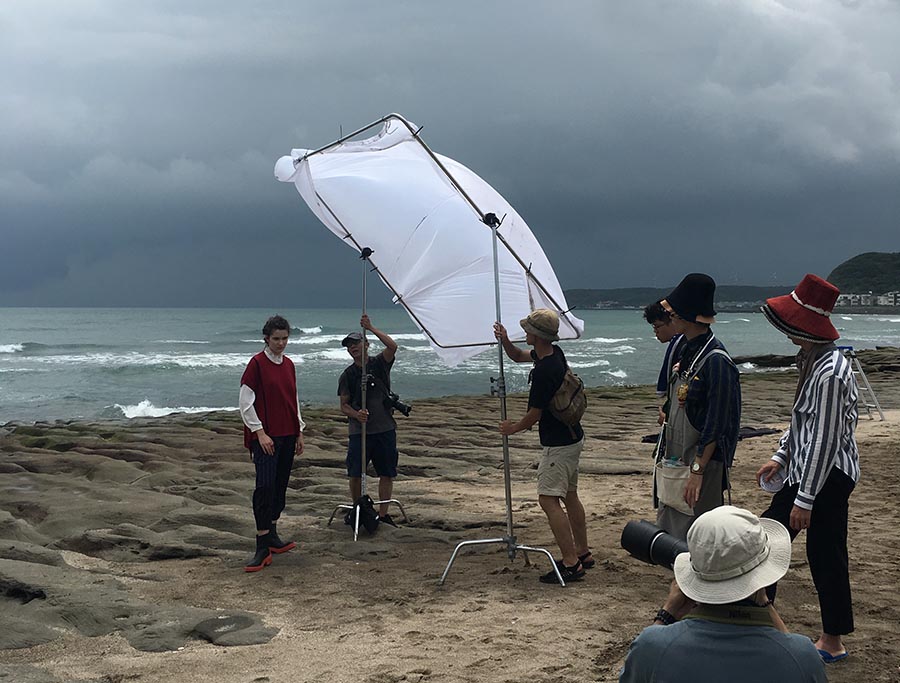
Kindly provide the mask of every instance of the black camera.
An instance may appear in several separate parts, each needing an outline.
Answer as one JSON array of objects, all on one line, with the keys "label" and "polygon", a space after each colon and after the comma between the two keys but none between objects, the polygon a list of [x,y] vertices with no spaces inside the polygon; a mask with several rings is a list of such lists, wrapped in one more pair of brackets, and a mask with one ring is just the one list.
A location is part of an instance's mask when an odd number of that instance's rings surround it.
[{"label": "black camera", "polygon": [[627,523],[622,533],[621,540],[621,546],[633,556],[644,562],[661,566],[672,569],[676,556],[684,552],[688,552],[688,547],[686,542],[664,531],[655,525],[645,520],[634,520]]},{"label": "black camera", "polygon": [[412,409],[412,406],[401,401],[399,396],[396,392],[389,391],[388,396],[385,400],[386,405],[390,408],[396,410],[405,416],[408,417]]}]

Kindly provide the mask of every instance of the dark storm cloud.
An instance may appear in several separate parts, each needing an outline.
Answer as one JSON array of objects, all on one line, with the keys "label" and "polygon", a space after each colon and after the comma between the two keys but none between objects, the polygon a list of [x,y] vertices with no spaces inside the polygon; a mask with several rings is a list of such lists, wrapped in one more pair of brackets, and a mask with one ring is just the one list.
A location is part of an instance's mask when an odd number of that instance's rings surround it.
[{"label": "dark storm cloud", "polygon": [[252,8],[243,2],[10,1],[0,5],[0,57],[8,67],[0,75],[0,305],[252,305],[260,303],[259,284],[273,268],[281,274],[264,296],[285,296],[285,304],[306,306],[355,303],[355,280],[334,275],[355,265],[350,251],[319,226],[291,187],[272,180],[273,162],[294,147],[317,147],[390,111],[398,111],[420,125],[430,146],[476,170],[516,206],[544,245],[565,287],[671,285],[686,270],[706,269],[724,282],[791,283],[808,270],[822,273],[862,250],[898,251],[896,223],[900,174],[899,3],[784,1],[595,3],[591,2],[397,3],[375,5],[271,2]]}]

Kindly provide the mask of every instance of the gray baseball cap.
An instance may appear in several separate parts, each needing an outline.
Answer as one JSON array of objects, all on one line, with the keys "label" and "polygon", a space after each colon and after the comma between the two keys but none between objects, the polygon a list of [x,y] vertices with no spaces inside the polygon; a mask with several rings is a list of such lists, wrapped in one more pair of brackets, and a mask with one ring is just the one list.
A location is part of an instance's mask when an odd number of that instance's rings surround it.
[{"label": "gray baseball cap", "polygon": [[361,332],[351,332],[345,336],[341,343],[342,347],[346,347],[357,344],[363,340],[363,336]]}]

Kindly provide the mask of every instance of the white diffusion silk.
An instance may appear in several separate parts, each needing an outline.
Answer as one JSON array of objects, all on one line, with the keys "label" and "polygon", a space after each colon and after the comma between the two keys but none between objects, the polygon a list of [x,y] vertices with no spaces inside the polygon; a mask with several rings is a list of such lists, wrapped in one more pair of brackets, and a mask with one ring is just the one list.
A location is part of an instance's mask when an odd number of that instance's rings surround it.
[{"label": "white diffusion silk", "polygon": [[[348,234],[359,246],[373,249],[371,260],[419,328],[429,337],[433,349],[446,364],[453,366],[485,350],[486,345],[495,343],[492,330],[496,314],[491,230],[401,121],[389,118],[378,135],[362,141],[346,142],[303,159],[309,150],[295,149],[276,163],[275,174],[280,181],[292,182],[317,217],[335,234],[356,249]],[[504,221],[498,231],[507,244],[498,243],[501,316],[513,340],[525,339],[518,321],[536,308],[549,308],[562,313],[567,307],[560,284],[544,252],[528,226],[500,194],[469,169],[451,159],[437,155],[443,165],[483,213],[494,213]],[[579,338],[584,331],[584,322],[570,314],[561,314],[559,335],[564,339]]]}]

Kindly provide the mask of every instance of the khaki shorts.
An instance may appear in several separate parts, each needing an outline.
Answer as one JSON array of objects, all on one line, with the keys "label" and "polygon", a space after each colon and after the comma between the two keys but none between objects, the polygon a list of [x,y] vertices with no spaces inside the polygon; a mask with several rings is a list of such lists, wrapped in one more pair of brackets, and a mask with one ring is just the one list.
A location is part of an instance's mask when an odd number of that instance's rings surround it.
[{"label": "khaki shorts", "polygon": [[577,490],[579,458],[584,444],[584,438],[577,443],[565,446],[544,447],[543,454],[538,467],[538,495],[551,496],[565,498],[568,492]]}]

